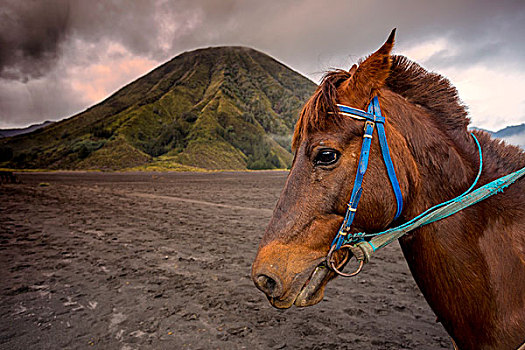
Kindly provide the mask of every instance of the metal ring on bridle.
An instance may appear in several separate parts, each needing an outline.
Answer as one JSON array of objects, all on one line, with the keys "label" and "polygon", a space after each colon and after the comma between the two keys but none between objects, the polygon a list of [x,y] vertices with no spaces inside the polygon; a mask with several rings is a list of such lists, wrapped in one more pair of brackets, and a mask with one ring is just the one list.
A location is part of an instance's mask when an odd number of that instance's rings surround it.
[{"label": "metal ring on bridle", "polygon": [[[333,245],[330,249],[329,253],[327,255],[326,261],[329,268],[330,268],[335,272],[341,276],[346,277],[352,277],[357,275],[362,269],[364,265],[364,260],[360,260],[360,263],[358,267],[354,272],[350,273],[345,273],[341,271],[336,267],[334,262],[332,258],[332,256],[335,250],[335,245]],[[344,248],[349,249],[351,248],[347,245],[343,245],[340,249]],[[348,260],[352,259],[350,257]],[[344,260],[343,264],[346,262]]]}]

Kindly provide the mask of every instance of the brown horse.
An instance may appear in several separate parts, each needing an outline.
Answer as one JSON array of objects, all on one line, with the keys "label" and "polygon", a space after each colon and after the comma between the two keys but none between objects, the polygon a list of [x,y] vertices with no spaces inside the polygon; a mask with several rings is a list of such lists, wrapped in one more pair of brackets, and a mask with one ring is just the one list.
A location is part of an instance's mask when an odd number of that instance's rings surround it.
[{"label": "brown horse", "polygon": [[[296,126],[293,141],[295,157],[291,171],[264,236],[252,267],[252,277],[256,286],[266,294],[271,304],[278,308],[313,305],[322,300],[327,283],[337,275],[333,271],[321,279],[311,277],[316,267],[322,265],[344,217],[356,173],[363,135],[363,122],[338,114],[336,103],[362,109],[377,95],[387,120],[385,126],[391,156],[403,196],[404,206],[400,217],[394,221],[397,206],[377,138],[373,137],[368,169],[363,182],[363,192],[352,228],[353,232],[376,232],[404,223],[430,207],[459,195],[468,188],[476,176],[479,164],[477,147],[467,128],[469,121],[465,107],[458,98],[457,91],[446,78],[426,70],[402,56],[391,56],[394,39],[394,30],[384,45],[376,52],[348,71],[342,70],[329,72],[303,109]],[[525,180],[521,179],[500,193],[446,218],[413,231],[399,240],[404,254],[414,278],[430,306],[460,349],[517,349],[525,340]],[[518,148],[490,138],[487,133],[475,131],[483,150],[484,164],[479,186],[525,166],[525,153]],[[338,250],[335,257],[342,264],[348,257],[347,250]]]}]

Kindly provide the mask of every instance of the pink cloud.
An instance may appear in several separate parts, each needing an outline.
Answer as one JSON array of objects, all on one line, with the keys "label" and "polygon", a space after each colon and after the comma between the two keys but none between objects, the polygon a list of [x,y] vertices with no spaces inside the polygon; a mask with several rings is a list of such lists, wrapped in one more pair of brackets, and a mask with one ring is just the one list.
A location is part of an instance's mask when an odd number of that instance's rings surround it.
[{"label": "pink cloud", "polygon": [[88,105],[96,103],[104,99],[117,90],[128,83],[147,73],[159,64],[159,62],[146,58],[132,54],[121,46],[114,44],[110,44],[107,52],[104,58],[98,61],[104,63],[98,63],[86,66],[77,65],[69,69],[68,73],[71,87],[78,96]]}]

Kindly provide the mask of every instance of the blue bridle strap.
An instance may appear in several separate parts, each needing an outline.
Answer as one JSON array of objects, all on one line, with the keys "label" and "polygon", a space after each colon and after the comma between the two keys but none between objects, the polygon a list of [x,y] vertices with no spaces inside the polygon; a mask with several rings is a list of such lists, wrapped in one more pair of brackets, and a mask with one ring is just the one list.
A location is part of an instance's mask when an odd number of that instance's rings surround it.
[{"label": "blue bridle strap", "polygon": [[370,103],[368,107],[368,112],[358,109],[353,108],[345,105],[337,104],[339,110],[339,114],[350,116],[352,118],[360,120],[368,120],[373,122],[384,123],[385,119],[381,114],[377,115],[371,112],[374,110],[371,107],[374,102],[378,97],[374,97],[374,98]]},{"label": "blue bridle strap", "polygon": [[398,218],[401,213],[403,205],[402,193],[395,172],[390,155],[384,127],[385,118],[381,113],[379,102],[376,95],[368,106],[367,112],[347,106],[337,104],[340,114],[352,117],[352,118],[365,121],[364,133],[358,167],[351,196],[345,216],[344,220],[332,244],[336,245],[335,250],[339,249],[343,243],[349,231],[355,216],[360,198],[362,193],[362,182],[367,169],[372,138],[375,124],[377,124],[377,128],[382,154],[397,202],[397,210],[394,220]]},{"label": "blue bridle strap", "polygon": [[[397,210],[394,219],[395,220],[399,217],[402,211],[403,205],[403,200],[401,191],[399,183],[397,179],[394,167],[391,159],[385,131],[384,127],[384,123],[378,123],[377,126],[379,141],[381,148],[383,159],[385,163],[388,175],[396,198],[397,206]],[[374,110],[374,114],[381,116],[381,112],[378,100],[376,96],[372,101]]]}]

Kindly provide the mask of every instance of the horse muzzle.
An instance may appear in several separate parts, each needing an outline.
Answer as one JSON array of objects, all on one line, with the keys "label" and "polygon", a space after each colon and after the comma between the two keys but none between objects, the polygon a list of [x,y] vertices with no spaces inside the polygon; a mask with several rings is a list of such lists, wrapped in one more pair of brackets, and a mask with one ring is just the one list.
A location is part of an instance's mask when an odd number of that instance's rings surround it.
[{"label": "horse muzzle", "polygon": [[[325,287],[336,275],[326,264],[326,258],[322,252],[306,252],[302,249],[293,250],[293,247],[272,243],[260,250],[252,266],[252,279],[257,288],[264,292],[272,306],[279,308],[289,308],[293,305],[300,307],[310,306],[318,303],[323,299]],[[342,254],[338,254],[339,259],[347,259]]]}]

